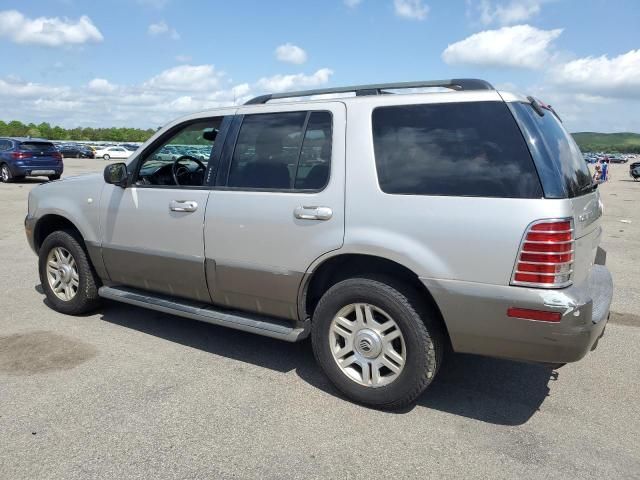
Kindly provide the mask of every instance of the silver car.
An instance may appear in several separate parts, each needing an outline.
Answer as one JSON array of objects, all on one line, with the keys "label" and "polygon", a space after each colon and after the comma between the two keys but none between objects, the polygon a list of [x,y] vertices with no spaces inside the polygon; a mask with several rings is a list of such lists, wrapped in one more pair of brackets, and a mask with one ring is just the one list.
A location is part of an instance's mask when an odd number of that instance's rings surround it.
[{"label": "silver car", "polygon": [[[447,350],[551,364],[577,361],[594,347],[606,328],[613,283],[600,248],[602,203],[581,153],[552,108],[533,98],[499,91],[480,79],[359,86],[259,96],[240,107],[222,108],[181,118],[156,133],[127,162],[108,165],[103,174],[77,177],[36,187],[30,194],[26,227],[28,240],[39,257],[40,280],[52,308],[74,316],[95,309],[103,298],[290,341],[299,341],[310,335],[318,363],[337,388],[352,400],[380,408],[399,408],[410,404],[433,381]],[[172,160],[157,154],[171,144],[211,154],[205,159],[186,154]]]}]

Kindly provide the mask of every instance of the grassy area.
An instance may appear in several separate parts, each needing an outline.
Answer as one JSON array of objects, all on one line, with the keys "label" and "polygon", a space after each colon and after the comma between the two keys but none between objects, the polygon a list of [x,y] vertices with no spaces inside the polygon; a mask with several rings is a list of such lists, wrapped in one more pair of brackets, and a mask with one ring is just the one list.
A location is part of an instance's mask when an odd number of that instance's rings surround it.
[{"label": "grassy area", "polygon": [[634,153],[640,153],[640,134],[623,132],[624,133],[614,133],[578,132],[572,134],[582,151]]}]

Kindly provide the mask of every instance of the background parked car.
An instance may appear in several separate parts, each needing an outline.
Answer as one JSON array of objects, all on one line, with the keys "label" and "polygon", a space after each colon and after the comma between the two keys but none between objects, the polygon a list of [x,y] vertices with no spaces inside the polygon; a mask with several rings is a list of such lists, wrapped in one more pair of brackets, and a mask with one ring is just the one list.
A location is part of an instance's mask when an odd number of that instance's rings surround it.
[{"label": "background parked car", "polygon": [[97,150],[95,154],[96,158],[100,158],[101,157],[106,160],[115,159],[126,159],[133,154],[133,151],[127,149],[121,146],[112,146],[114,147],[109,147],[99,150]]},{"label": "background parked car", "polygon": [[0,180],[4,183],[22,179],[26,176],[46,176],[51,180],[59,179],[63,171],[62,154],[55,148],[54,144],[46,140],[27,138],[0,138]]},{"label": "background parked car", "polygon": [[78,145],[69,144],[59,145],[58,149],[63,157],[70,158],[94,158],[95,156],[93,151],[89,148],[84,146]]}]

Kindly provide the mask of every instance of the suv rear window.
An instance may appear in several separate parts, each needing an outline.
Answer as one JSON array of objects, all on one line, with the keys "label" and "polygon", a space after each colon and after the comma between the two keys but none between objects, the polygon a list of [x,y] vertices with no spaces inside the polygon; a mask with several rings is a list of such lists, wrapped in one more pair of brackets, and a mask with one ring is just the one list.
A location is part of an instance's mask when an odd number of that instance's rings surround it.
[{"label": "suv rear window", "polygon": [[[589,169],[579,148],[571,135],[567,132],[558,119],[551,111],[545,109],[543,117],[539,115],[530,104],[522,103],[512,103],[514,113],[521,122],[529,137],[541,146],[540,154],[545,156],[539,162],[546,164],[539,166],[543,180],[545,191],[547,197],[573,197],[588,193],[593,190],[593,183]],[[562,193],[556,192],[563,189]]]},{"label": "suv rear window", "polygon": [[53,144],[48,142],[23,142],[19,145],[19,149],[26,152],[36,152],[56,150]]},{"label": "suv rear window", "polygon": [[520,198],[538,198],[543,196],[541,185],[532,159],[522,135],[508,107],[503,102],[470,102],[379,107],[373,111],[373,135],[376,165],[380,187],[385,193],[396,194],[495,197]]}]

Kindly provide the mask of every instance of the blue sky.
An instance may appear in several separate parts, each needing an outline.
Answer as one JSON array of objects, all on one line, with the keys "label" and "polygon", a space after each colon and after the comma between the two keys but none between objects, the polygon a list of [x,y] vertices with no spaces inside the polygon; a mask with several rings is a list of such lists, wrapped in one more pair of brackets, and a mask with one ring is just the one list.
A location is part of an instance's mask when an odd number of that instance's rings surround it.
[{"label": "blue sky", "polygon": [[128,0],[92,1],[70,0],[4,0],[0,6],[0,120],[45,121],[66,126],[121,126],[154,127],[186,113],[239,102],[262,92],[362,83],[468,77],[484,78],[500,88],[533,94],[556,107],[571,131],[640,131],[640,0],[450,0],[284,0],[262,1]]}]

